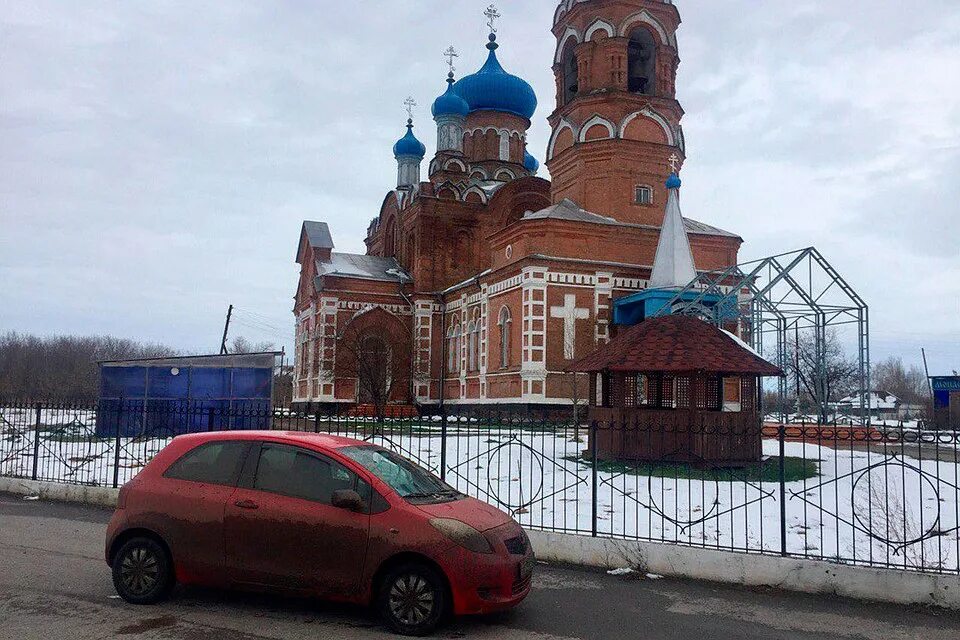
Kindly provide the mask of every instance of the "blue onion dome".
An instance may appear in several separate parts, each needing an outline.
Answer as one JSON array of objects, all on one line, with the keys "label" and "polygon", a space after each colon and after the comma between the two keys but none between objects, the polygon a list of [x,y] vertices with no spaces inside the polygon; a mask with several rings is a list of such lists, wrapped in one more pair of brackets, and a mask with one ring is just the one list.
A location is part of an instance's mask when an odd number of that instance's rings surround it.
[{"label": "blue onion dome", "polygon": [[434,101],[431,111],[434,117],[447,116],[459,116],[464,117],[470,112],[470,108],[466,101],[454,91],[454,73],[450,72],[447,79],[448,86],[445,92]]},{"label": "blue onion dome", "polygon": [[676,172],[672,172],[666,181],[665,185],[667,189],[679,189],[681,186],[681,181]]},{"label": "blue onion dome", "polygon": [[413,156],[421,159],[425,156],[426,150],[425,145],[418,140],[413,133],[413,128],[412,119],[408,119],[407,126],[407,132],[401,139],[397,141],[393,148],[394,157],[407,156]]},{"label": "blue onion dome", "polygon": [[539,168],[540,164],[538,160],[531,154],[529,152],[525,151],[523,166],[530,174],[536,174]]},{"label": "blue onion dome", "polygon": [[529,120],[533,115],[537,106],[537,98],[531,86],[524,80],[505,71],[498,61],[495,51],[498,47],[495,34],[491,34],[488,45],[489,53],[486,62],[478,72],[461,78],[454,86],[454,91],[465,100],[471,111],[486,110],[500,111],[521,116]]}]

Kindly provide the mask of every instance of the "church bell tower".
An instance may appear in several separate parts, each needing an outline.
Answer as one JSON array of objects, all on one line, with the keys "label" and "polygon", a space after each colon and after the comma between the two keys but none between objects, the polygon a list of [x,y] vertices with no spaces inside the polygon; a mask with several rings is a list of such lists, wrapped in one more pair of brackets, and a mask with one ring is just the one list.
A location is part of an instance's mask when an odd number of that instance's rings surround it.
[{"label": "church bell tower", "polygon": [[667,200],[666,180],[677,163],[684,159],[684,142],[680,121],[684,112],[676,99],[675,82],[679,61],[676,32],[681,20],[675,4],[662,0],[562,0],[555,14],[553,28],[557,43],[554,65],[557,93],[556,108],[549,118],[552,132],[546,155],[552,181],[552,199],[555,204],[567,197],[589,211],[614,218],[622,222],[661,226]]}]

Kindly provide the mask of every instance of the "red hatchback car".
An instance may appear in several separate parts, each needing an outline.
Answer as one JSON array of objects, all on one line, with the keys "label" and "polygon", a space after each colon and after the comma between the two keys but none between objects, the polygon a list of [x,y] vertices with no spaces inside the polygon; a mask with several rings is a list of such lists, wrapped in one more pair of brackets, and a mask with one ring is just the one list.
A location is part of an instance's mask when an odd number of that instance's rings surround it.
[{"label": "red hatchback car", "polygon": [[413,635],[429,634],[447,614],[487,613],[514,607],[529,594],[534,557],[526,534],[510,515],[461,493],[391,450],[342,437],[291,432],[223,432],[178,436],[120,491],[117,508],[106,533],[106,557],[118,594],[130,603],[149,604],[165,599],[175,583],[280,591],[355,603],[374,604],[395,632]]}]

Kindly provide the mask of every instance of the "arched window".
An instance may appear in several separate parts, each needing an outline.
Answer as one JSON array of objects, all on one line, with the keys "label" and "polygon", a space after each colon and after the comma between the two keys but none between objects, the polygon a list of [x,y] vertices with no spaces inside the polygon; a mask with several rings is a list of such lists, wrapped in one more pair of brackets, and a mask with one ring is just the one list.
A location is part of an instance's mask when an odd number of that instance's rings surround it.
[{"label": "arched window", "polygon": [[407,236],[406,249],[406,265],[408,269],[413,269],[416,258],[416,235],[412,232]]},{"label": "arched window", "polygon": [[384,238],[383,253],[384,257],[392,257],[395,255],[396,243],[396,221],[392,218],[385,231]]},{"label": "arched window", "polygon": [[477,369],[477,342],[476,338],[478,335],[476,322],[470,322],[468,326],[466,338],[467,338],[468,362],[467,371],[473,371]]},{"label": "arched window", "polygon": [[499,134],[499,152],[498,156],[501,161],[510,161],[510,133],[506,131],[501,131]]},{"label": "arched window", "polygon": [[357,350],[358,402],[365,404],[380,404],[388,401],[392,388],[392,352],[389,345],[381,336],[367,334],[360,338]]},{"label": "arched window", "polygon": [[456,372],[459,368],[459,339],[460,331],[458,326],[454,325],[448,330],[447,337],[447,368],[448,372]]},{"label": "arched window", "polygon": [[562,98],[563,104],[566,104],[575,98],[579,89],[578,84],[578,70],[576,57],[574,51],[577,43],[575,38],[570,38],[565,46],[561,61],[562,69]]},{"label": "arched window", "polygon": [[512,320],[510,312],[508,307],[504,306],[500,311],[498,320],[498,324],[500,331],[500,364],[501,368],[505,368],[509,366],[510,354],[510,344]]},{"label": "arched window", "polygon": [[481,352],[480,347],[480,338],[482,322],[480,316],[480,309],[475,309],[473,315],[472,329],[470,333],[470,344],[471,358],[470,369],[475,371],[480,369]]},{"label": "arched window", "polygon": [[656,43],[652,34],[646,28],[639,26],[631,32],[628,47],[628,89],[632,92],[653,96],[656,92],[656,79],[655,75],[656,63]]}]

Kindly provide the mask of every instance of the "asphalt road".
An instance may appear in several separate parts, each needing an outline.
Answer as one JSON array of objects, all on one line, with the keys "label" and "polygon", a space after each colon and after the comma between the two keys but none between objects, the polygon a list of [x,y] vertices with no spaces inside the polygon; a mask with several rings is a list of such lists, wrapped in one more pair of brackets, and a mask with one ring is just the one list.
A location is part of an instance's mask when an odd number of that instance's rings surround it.
[{"label": "asphalt road", "polygon": [[[102,559],[103,533],[110,512],[88,507],[29,501],[0,494],[0,636],[3,640],[105,638],[213,640],[392,638],[365,610],[310,601],[196,589],[178,589],[169,603],[154,607],[133,607],[116,598],[108,570]],[[868,604],[840,598],[753,590],[689,581],[624,579],[597,572],[540,565],[530,597],[516,611],[491,617],[458,619],[436,634],[437,638],[599,639],[624,638],[703,640],[747,639],[898,639],[955,640],[960,637],[960,613],[931,609]]]}]

